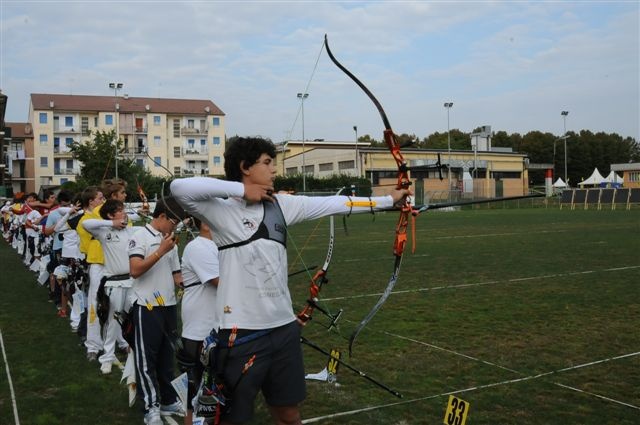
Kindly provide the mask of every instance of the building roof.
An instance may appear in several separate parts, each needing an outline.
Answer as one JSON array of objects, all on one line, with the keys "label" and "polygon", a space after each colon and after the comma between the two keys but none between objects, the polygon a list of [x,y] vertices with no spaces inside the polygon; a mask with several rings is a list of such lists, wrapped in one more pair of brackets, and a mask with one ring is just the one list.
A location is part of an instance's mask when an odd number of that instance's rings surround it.
[{"label": "building roof", "polygon": [[31,138],[33,137],[31,124],[24,122],[6,122],[4,127],[9,127],[11,130],[11,137],[15,139],[16,138]]},{"label": "building roof", "polygon": [[90,111],[94,112],[114,110],[117,102],[120,113],[156,113],[186,115],[225,115],[223,111],[210,100],[182,99],[154,98],[122,96],[109,96],[69,95],[31,93],[31,102],[34,110],[50,110],[53,101],[53,110],[73,112]]},{"label": "building roof", "polygon": [[640,163],[636,162],[634,163],[629,163],[611,164],[611,170],[616,171],[639,171],[640,169]]}]

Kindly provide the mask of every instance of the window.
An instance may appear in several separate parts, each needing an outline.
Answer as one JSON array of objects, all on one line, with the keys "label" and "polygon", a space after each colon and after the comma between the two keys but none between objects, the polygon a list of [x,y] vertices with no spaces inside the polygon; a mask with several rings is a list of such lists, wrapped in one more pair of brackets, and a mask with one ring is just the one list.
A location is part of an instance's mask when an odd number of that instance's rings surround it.
[{"label": "window", "polygon": [[173,148],[174,152],[174,158],[180,158],[181,156],[181,148],[179,147],[175,147]]},{"label": "window", "polygon": [[69,181],[69,179],[67,178],[61,178],[60,180],[60,184],[63,184]]},{"label": "window", "polygon": [[322,172],[328,172],[333,171],[333,163],[322,163],[320,164],[319,165],[319,171]]},{"label": "window", "polygon": [[313,174],[314,172],[314,165],[306,165],[304,168],[305,175],[306,174]]},{"label": "window", "polygon": [[298,173],[298,168],[296,167],[287,167],[286,170],[286,175],[293,175]]},{"label": "window", "polygon": [[139,158],[137,159],[136,160],[136,165],[137,165],[142,168],[144,168],[144,159]]},{"label": "window", "polygon": [[161,137],[159,136],[154,136],[154,146],[159,147],[161,146]]},{"label": "window", "polygon": [[195,139],[188,139],[188,148],[190,149],[194,149],[195,145]]},{"label": "window", "polygon": [[628,174],[629,178],[629,182],[640,182],[640,172],[629,172]]},{"label": "window", "polygon": [[87,117],[82,117],[81,120],[81,134],[84,136],[89,135],[89,121],[88,123],[89,118]]},{"label": "window", "polygon": [[176,119],[174,119],[173,122],[173,136],[176,137],[180,137],[180,120]]},{"label": "window", "polygon": [[46,145],[47,145],[48,141],[48,135],[46,134],[40,134],[39,138],[40,144],[41,146]]},{"label": "window", "polygon": [[353,169],[355,168],[355,164],[354,160],[350,160],[348,161],[339,161],[338,164],[338,169],[340,170]]},{"label": "window", "polygon": [[73,117],[71,116],[66,116],[65,119],[65,126],[68,127],[73,127]]},{"label": "window", "polygon": [[40,167],[48,167],[48,157],[40,157]]},{"label": "window", "polygon": [[96,117],[98,116],[94,117],[94,127],[98,127],[98,117]]},{"label": "window", "polygon": [[220,126],[220,118],[218,117],[213,117],[212,121],[212,125],[218,127],[216,126]]},{"label": "window", "polygon": [[206,145],[206,139],[201,139],[200,142],[201,149],[201,153],[205,153]]},{"label": "window", "polygon": [[161,123],[161,116],[157,115],[156,114],[153,118],[153,122],[155,126],[159,126]]},{"label": "window", "polygon": [[105,117],[105,125],[113,125],[113,115],[111,114],[106,114]]},{"label": "window", "polygon": [[200,120],[200,132],[205,132],[206,128],[206,120]]},{"label": "window", "polygon": [[190,129],[194,129],[194,120],[189,118],[187,127]]},{"label": "window", "polygon": [[491,177],[492,178],[496,180],[507,179],[520,179],[522,173],[518,172],[510,172],[506,171],[504,172],[492,172],[490,173]]},{"label": "window", "polygon": [[213,137],[213,145],[220,145],[220,137]]},{"label": "window", "polygon": [[174,174],[176,176],[180,176],[181,172],[181,168],[179,166],[175,166],[174,169],[173,175]]},{"label": "window", "polygon": [[48,117],[47,113],[42,112],[40,113],[39,114],[39,123],[42,124],[47,124],[48,122]]},{"label": "window", "polygon": [[155,157],[154,158],[154,165],[157,167],[161,166],[161,157],[157,156]]},{"label": "window", "polygon": [[65,143],[66,147],[70,148],[72,145],[74,141],[73,138],[68,137],[66,138],[65,139]]},{"label": "window", "polygon": [[58,137],[54,137],[54,153],[60,152],[59,151],[60,143],[60,138]]},{"label": "window", "polygon": [[213,165],[216,166],[220,166],[221,164],[221,157],[219,156],[214,156],[213,159]]}]

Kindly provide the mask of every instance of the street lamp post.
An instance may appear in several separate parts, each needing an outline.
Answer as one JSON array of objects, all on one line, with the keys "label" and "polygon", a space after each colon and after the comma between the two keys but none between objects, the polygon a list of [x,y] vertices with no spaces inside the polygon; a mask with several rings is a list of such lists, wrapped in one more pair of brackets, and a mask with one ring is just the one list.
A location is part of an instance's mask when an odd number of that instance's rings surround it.
[{"label": "street lamp post", "polygon": [[359,167],[358,147],[358,145],[357,147],[358,139],[358,129],[356,125],[355,126],[354,124],[353,129],[355,133],[355,164],[356,176],[360,178]]},{"label": "street lamp post", "polygon": [[567,147],[566,126],[566,119],[569,113],[569,111],[561,111],[561,114],[563,118],[564,126],[564,132],[563,136],[564,140],[564,171],[565,183],[568,187],[569,186],[567,174]]},{"label": "street lamp post", "polygon": [[302,166],[303,188],[303,192],[306,192],[306,174],[305,151],[305,135],[304,112],[304,100],[310,95],[307,93],[297,93],[297,97],[301,100],[302,122],[302,150],[303,148],[302,157]]},{"label": "street lamp post", "polygon": [[444,105],[447,111],[447,120],[448,140],[448,162],[447,166],[448,176],[448,187],[449,199],[451,196],[451,185],[452,181],[451,176],[451,155],[450,132],[450,120],[449,113],[450,109],[453,105],[453,102],[445,102]]},{"label": "street lamp post", "polygon": [[115,139],[115,178],[118,179],[118,142],[119,138],[118,133],[118,115],[117,94],[118,90],[123,89],[123,83],[117,82],[110,82],[108,87],[114,90],[114,111]]}]

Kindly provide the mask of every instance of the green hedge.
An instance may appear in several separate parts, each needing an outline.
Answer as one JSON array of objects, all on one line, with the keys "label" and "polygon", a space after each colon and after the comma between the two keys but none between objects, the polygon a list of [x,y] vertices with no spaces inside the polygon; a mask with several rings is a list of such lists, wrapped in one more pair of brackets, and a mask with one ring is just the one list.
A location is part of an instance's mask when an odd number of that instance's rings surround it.
[{"label": "green hedge", "polygon": [[[306,190],[304,193],[312,194],[329,193],[336,193],[341,187],[351,188],[353,185],[357,196],[371,196],[371,183],[367,178],[357,177],[342,174],[338,174],[323,178],[318,178],[311,176],[306,176]],[[298,193],[303,192],[303,179],[301,174],[284,176],[277,176],[275,182],[275,189],[278,190],[292,191]]]}]

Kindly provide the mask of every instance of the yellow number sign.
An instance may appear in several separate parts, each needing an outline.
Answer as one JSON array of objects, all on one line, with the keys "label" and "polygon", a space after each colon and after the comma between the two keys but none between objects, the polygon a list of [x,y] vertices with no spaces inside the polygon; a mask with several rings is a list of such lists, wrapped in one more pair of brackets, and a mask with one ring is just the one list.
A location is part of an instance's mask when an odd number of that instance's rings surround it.
[{"label": "yellow number sign", "polygon": [[469,403],[450,394],[443,423],[447,425],[465,425],[468,412],[469,408]]}]

